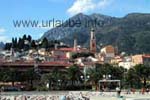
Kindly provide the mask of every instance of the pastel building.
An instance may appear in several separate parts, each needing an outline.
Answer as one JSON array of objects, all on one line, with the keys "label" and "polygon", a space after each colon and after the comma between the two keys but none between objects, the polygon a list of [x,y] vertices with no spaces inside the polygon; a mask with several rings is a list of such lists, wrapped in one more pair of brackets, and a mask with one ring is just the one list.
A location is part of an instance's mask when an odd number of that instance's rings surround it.
[{"label": "pastel building", "polygon": [[134,65],[132,61],[132,57],[129,56],[125,57],[124,57],[122,61],[117,64],[121,67],[125,67],[123,68],[129,69],[133,67]]},{"label": "pastel building", "polygon": [[150,66],[150,54],[138,54],[140,55],[136,55],[132,56],[132,61],[134,64],[135,65],[140,64],[144,64],[148,66]]},{"label": "pastel building", "polygon": [[111,61],[115,56],[115,48],[111,45],[107,45],[109,46],[106,46],[101,49],[101,54],[100,52],[101,56],[101,60],[105,63],[111,63]]}]

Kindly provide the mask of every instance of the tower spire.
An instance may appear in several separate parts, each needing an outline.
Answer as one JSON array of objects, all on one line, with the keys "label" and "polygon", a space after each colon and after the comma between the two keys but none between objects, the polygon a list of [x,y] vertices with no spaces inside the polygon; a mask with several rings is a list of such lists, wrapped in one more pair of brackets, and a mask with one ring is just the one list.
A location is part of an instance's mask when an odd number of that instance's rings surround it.
[{"label": "tower spire", "polygon": [[74,51],[77,51],[77,35],[75,33],[74,38]]},{"label": "tower spire", "polygon": [[96,53],[96,41],[95,32],[94,28],[91,29],[90,38],[90,52],[95,53]]}]

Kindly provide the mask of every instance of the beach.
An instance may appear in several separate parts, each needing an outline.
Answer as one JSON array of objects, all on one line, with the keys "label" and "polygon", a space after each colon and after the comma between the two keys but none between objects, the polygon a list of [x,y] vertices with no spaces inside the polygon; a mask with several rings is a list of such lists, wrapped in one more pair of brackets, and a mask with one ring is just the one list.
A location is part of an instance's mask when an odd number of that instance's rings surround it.
[{"label": "beach", "polygon": [[[140,94],[137,92],[134,94],[130,93],[132,94],[127,94],[124,92],[122,92],[120,97],[117,97],[117,96],[116,92],[100,92],[84,91],[54,91],[50,92],[5,92],[1,93],[0,98],[1,96],[0,100],[150,100],[150,94]],[[63,98],[66,97],[65,99]]]}]

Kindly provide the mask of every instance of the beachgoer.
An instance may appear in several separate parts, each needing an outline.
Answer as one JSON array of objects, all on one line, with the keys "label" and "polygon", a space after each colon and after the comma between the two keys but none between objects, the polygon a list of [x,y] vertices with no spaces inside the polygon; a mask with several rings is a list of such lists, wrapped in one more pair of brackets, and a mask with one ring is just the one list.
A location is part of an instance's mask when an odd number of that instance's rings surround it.
[{"label": "beachgoer", "polygon": [[133,87],[131,90],[134,95],[136,90],[134,88]]},{"label": "beachgoer", "polygon": [[149,92],[149,88],[146,88],[147,95]]},{"label": "beachgoer", "polygon": [[61,96],[60,100],[66,100],[66,96],[62,95],[64,96]]},{"label": "beachgoer", "polygon": [[117,97],[120,97],[121,91],[122,90],[118,87],[116,87],[117,95]]},{"label": "beachgoer", "polygon": [[131,94],[131,90],[130,88],[127,90],[127,94]]},{"label": "beachgoer", "polygon": [[141,90],[142,94],[145,94],[145,88],[141,88],[143,89]]}]

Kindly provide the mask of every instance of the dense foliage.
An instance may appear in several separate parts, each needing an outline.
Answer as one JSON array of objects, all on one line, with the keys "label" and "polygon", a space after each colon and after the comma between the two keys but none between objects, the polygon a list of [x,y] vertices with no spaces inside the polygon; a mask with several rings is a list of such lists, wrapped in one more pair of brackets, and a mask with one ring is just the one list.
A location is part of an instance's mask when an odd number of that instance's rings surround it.
[{"label": "dense foliage", "polygon": [[[85,74],[85,70],[81,70],[80,71],[79,66],[75,65],[70,66],[69,68],[63,71],[57,68],[51,69],[53,70],[49,73],[44,73],[42,74],[36,73],[34,69],[29,69],[25,72],[20,72],[14,69],[0,69],[0,81],[3,82],[12,82],[12,85],[14,85],[14,82],[19,82],[26,83],[26,86],[27,84],[29,90],[35,89],[40,90],[49,90],[47,89],[53,90],[59,90],[57,89],[66,90],[75,90],[86,89],[82,87],[85,86],[98,86],[98,81],[104,79],[103,75],[111,75],[110,79],[115,80],[121,80],[122,89],[123,88],[140,88],[145,87],[145,88],[150,86],[149,82],[150,78],[149,79],[150,74],[150,70],[147,66],[143,65],[137,65],[132,68],[131,68],[128,70],[124,69],[123,67],[119,67],[115,65],[103,64],[105,65],[97,64],[96,67],[86,69],[86,76]],[[47,88],[47,84],[49,84],[49,87]],[[83,79],[85,79],[84,77],[87,77],[86,80]],[[86,84],[85,85],[85,80],[86,82]]]},{"label": "dense foliage", "polygon": [[84,52],[86,53],[83,52],[81,53],[76,53],[72,55],[72,57],[73,59],[81,57],[87,57],[91,56],[94,57],[94,54],[89,52]]},{"label": "dense foliage", "polygon": [[31,36],[29,34],[28,36],[24,35],[23,36],[23,37],[18,39],[16,38],[12,38],[12,39],[11,43],[7,43],[5,44],[5,48],[3,49],[8,50],[10,50],[12,48],[17,51],[25,50],[25,51],[30,49],[34,49],[45,48],[47,50],[49,48],[54,48],[55,46],[55,44],[60,44],[60,42],[56,40],[50,41],[47,40],[47,38],[43,38],[42,40],[33,40]]}]

